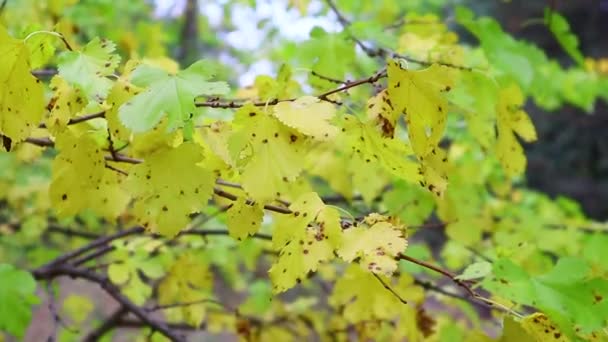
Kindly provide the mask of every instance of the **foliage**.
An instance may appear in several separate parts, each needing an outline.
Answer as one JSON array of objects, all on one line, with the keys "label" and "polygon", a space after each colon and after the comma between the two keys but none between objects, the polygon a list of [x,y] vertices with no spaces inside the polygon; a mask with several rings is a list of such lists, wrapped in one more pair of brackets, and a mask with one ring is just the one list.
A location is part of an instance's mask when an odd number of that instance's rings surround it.
[{"label": "foliage", "polygon": [[[203,59],[193,62],[174,59],[170,52],[180,48],[188,22],[155,18],[147,1],[28,0],[4,4],[0,28],[0,131],[5,151],[0,154],[1,237],[0,244],[0,329],[18,339],[25,335],[39,296],[63,275],[97,284],[118,303],[117,311],[104,318],[96,309],[100,299],[47,292],[47,302],[60,340],[97,340],[113,329],[138,327],[136,340],[185,340],[184,331],[202,329],[211,334],[229,333],[246,340],[358,340],[597,341],[608,338],[608,269],[604,261],[607,225],[588,219],[573,200],[551,197],[526,188],[524,144],[538,139],[534,125],[524,107],[528,100],[549,111],[569,104],[590,111],[597,100],[608,100],[608,79],[601,61],[585,60],[565,17],[548,9],[543,22],[575,63],[567,68],[547,56],[539,47],[506,33],[496,20],[438,1],[350,1],[324,1],[318,10],[307,1],[289,1],[300,15],[337,18],[338,31],[314,27],[305,41],[295,43],[269,29],[258,51],[246,51],[219,39],[204,38]],[[199,32],[222,34],[233,25],[229,13],[256,3],[228,0],[219,26],[202,15],[197,22]],[[275,74],[257,76],[253,83],[240,86],[236,79],[258,59],[272,62]],[[436,15],[446,8],[454,9],[455,23]],[[467,30],[477,41],[461,42],[458,33]],[[61,319],[61,315],[78,326],[80,337]],[[62,284],[59,293],[69,292],[69,285]],[[491,322],[502,323],[498,331]]]}]

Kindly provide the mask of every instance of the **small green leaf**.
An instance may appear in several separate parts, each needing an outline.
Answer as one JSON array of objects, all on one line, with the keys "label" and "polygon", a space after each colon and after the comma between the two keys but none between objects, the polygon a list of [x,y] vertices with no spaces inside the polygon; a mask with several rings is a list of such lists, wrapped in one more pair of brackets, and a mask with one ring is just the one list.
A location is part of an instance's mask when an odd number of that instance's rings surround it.
[{"label": "small green leaf", "polygon": [[99,101],[105,98],[113,83],[106,77],[113,74],[120,61],[120,56],[113,53],[115,50],[115,43],[104,39],[94,38],[80,51],[67,51],[58,56],[58,70],[60,75],[67,81],[77,86],[91,99]]},{"label": "small green leaf", "polygon": [[31,306],[38,303],[38,297],[35,296],[36,282],[30,273],[14,268],[14,266],[7,264],[0,264],[0,330],[5,331],[17,337],[21,338],[29,324],[32,316]]},{"label": "small green leaf", "polygon": [[577,36],[572,32],[569,24],[565,17],[554,11],[546,7],[544,17],[545,23],[556,38],[562,47],[580,66],[584,66],[584,57],[579,49],[579,42]]}]

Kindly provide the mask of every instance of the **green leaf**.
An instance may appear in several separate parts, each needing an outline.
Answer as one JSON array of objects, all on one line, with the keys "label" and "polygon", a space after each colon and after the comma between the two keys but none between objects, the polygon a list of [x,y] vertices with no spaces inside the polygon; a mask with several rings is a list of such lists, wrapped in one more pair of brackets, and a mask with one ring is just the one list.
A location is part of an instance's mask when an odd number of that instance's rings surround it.
[{"label": "green leaf", "polygon": [[[327,32],[319,27],[315,27],[310,33],[311,39],[303,43],[298,51],[306,66],[321,75],[337,79],[344,79],[349,68],[354,61],[355,57],[355,53],[354,44],[346,39],[349,39],[345,33],[336,34]],[[319,87],[331,87],[336,84],[315,77],[311,77],[309,82]]]},{"label": "green leaf", "polygon": [[208,61],[200,60],[184,70],[172,75],[158,68],[147,65],[141,65],[133,73],[131,80],[135,85],[146,88],[120,107],[119,116],[125,126],[129,128],[134,132],[142,132],[150,130],[156,126],[162,118],[166,116],[168,120],[167,130],[171,131],[179,127],[183,127],[185,123],[193,118],[198,112],[194,101],[198,96],[223,95],[229,93],[229,86],[224,82],[210,82],[209,80],[213,75],[213,69]]},{"label": "green leaf", "polygon": [[113,53],[116,47],[114,43],[104,39],[94,38],[80,51],[66,51],[59,55],[58,60],[58,70],[60,75],[67,81],[81,88],[88,98],[101,102],[107,95],[107,94],[113,83],[106,77],[113,74],[120,61],[120,56]]},{"label": "green leaf", "polygon": [[581,259],[570,257],[565,257],[560,259],[553,269],[543,275],[535,276],[530,275],[522,268],[507,259],[499,259],[493,266],[493,276],[486,278],[483,282],[483,287],[497,295],[524,305],[534,306],[543,311],[554,321],[558,324],[563,332],[572,335],[574,327],[580,328],[582,333],[586,333],[598,330],[605,326],[608,322],[608,300],[604,297],[608,292],[608,280],[592,277],[591,270],[587,263]]},{"label": "green leaf", "polygon": [[549,8],[546,8],[544,17],[545,23],[556,38],[562,47],[580,66],[584,66],[584,57],[579,49],[579,41],[575,34],[572,32],[569,24],[565,17]]},{"label": "green leaf", "polygon": [[463,273],[455,277],[456,279],[463,280],[468,280],[482,278],[491,273],[492,269],[492,264],[486,261],[481,261],[483,262],[479,262],[469,265],[463,272]]},{"label": "green leaf", "polygon": [[35,294],[36,286],[36,282],[30,273],[14,268],[14,266],[7,264],[0,264],[0,330],[6,331],[15,336],[21,338],[29,324],[32,316],[31,306],[38,303],[38,298]]}]

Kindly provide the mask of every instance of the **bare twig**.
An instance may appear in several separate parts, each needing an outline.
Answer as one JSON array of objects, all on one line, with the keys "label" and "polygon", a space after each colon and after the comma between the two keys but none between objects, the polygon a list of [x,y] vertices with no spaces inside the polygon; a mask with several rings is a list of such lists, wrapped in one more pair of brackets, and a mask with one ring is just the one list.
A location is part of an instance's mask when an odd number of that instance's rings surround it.
[{"label": "bare twig", "polygon": [[[105,111],[101,111],[94,113],[85,115],[73,118],[68,121],[67,125],[72,125],[80,123],[99,118],[103,118],[105,115]],[[38,128],[46,128],[46,124],[44,123],[40,123]]]},{"label": "bare twig", "polygon": [[375,273],[372,273],[377,280],[381,283],[384,288],[390,292],[403,304],[407,304],[407,301],[401,297],[398,293],[382,280],[382,278]]},{"label": "bare twig", "polygon": [[150,307],[144,309],[145,311],[150,312],[161,310],[169,309],[171,308],[182,307],[200,304],[208,303],[212,303],[224,308],[224,304],[214,299],[209,298],[205,298],[205,299],[196,300],[194,301],[174,303],[170,304],[162,305],[157,305]]}]

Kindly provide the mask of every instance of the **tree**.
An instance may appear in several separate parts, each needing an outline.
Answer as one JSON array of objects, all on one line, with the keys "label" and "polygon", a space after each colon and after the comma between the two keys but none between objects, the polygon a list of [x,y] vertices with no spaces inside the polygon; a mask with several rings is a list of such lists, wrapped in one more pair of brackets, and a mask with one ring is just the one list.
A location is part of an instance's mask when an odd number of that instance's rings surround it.
[{"label": "tree", "polygon": [[[244,2],[231,0],[221,8],[225,16],[216,24],[197,13],[197,1],[189,1],[184,19],[157,19],[147,1],[3,1],[0,31],[0,132],[2,136],[2,231],[0,247],[0,330],[21,339],[32,322],[32,312],[47,305],[52,315],[52,340],[96,340],[130,333],[133,339],[183,341],[195,331],[232,334],[246,340],[396,340],[487,341],[604,340],[608,319],[608,269],[605,262],[606,225],[586,218],[576,202],[563,197],[553,198],[525,187],[526,158],[522,144],[537,140],[535,128],[524,108],[526,101],[547,110],[559,110],[565,103],[590,110],[597,99],[608,100],[608,79],[598,62],[584,57],[565,17],[548,7],[542,22],[572,59],[571,66],[564,67],[533,44],[507,34],[494,19],[439,1],[419,2],[330,0],[308,6],[308,1],[289,1],[304,16],[335,18],[340,27],[336,32],[315,26],[305,41],[291,41],[270,28],[259,51],[245,51],[220,39],[232,24],[229,13]],[[67,277],[100,287],[111,298],[114,312],[101,314],[102,299],[73,292]],[[274,71],[243,87],[238,84],[239,73],[261,58],[273,62]],[[473,35],[475,41],[461,42],[457,32]]]}]

